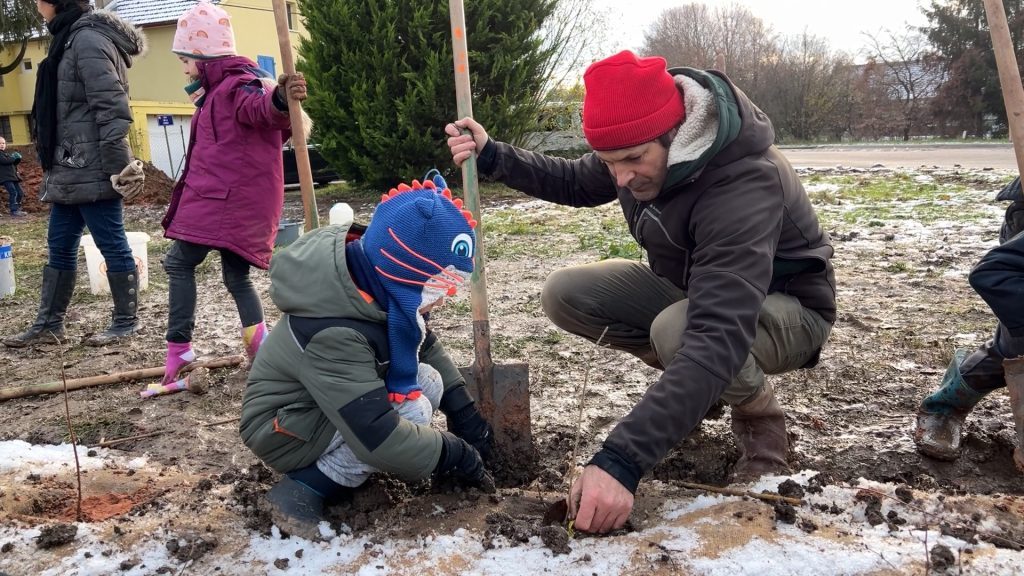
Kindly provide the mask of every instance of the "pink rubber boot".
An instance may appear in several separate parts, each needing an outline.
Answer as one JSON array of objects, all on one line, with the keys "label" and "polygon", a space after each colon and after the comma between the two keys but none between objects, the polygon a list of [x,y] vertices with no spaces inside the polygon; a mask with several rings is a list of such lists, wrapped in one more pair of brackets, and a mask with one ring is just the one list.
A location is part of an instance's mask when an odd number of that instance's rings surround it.
[{"label": "pink rubber boot", "polygon": [[195,361],[196,357],[190,343],[183,343],[167,342],[167,351],[164,376],[162,382],[165,385],[179,380],[178,376],[181,369]]},{"label": "pink rubber boot", "polygon": [[259,323],[248,327],[243,327],[241,331],[246,352],[251,366],[259,349],[265,340],[269,333],[264,322]]}]

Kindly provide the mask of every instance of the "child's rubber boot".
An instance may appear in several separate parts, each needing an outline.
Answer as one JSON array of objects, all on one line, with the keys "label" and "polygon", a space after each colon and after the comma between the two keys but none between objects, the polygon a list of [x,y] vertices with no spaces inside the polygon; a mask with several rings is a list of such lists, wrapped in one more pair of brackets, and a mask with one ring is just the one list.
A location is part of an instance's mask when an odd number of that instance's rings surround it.
[{"label": "child's rubber boot", "polygon": [[252,365],[259,349],[269,334],[264,321],[248,327],[243,327],[241,331],[246,353],[249,361],[249,365]]},{"label": "child's rubber boot", "polygon": [[160,384],[149,384],[139,395],[144,398],[176,392],[188,389],[189,385],[189,374],[181,376],[181,370],[196,361],[196,356],[189,342],[183,343],[167,342],[167,349],[164,375]]},{"label": "child's rubber boot", "polygon": [[959,368],[968,353],[966,349],[958,349],[948,367],[939,389],[924,399],[919,409],[914,439],[918,451],[922,454],[939,460],[950,461],[957,459],[960,452],[964,423],[968,414],[985,395],[971,388],[965,383]]},{"label": "child's rubber boot", "polygon": [[319,524],[323,521],[324,503],[324,496],[304,484],[286,475],[266,494],[266,500],[269,506],[271,518],[281,531],[313,541],[321,539]]}]

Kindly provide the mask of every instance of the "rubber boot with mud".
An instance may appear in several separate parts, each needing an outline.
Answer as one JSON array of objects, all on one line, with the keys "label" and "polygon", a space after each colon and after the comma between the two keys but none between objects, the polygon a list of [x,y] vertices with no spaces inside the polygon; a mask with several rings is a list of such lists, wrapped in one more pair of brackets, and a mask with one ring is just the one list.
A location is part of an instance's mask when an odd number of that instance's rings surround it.
[{"label": "rubber boot with mud", "polygon": [[1020,472],[1024,473],[1024,357],[1005,359],[1003,363],[1005,379],[1010,397],[1012,414],[1014,418],[1017,441],[1013,456],[1016,467]]},{"label": "rubber boot with mud", "polygon": [[754,481],[767,474],[789,474],[790,470],[787,464],[789,446],[785,422],[785,415],[774,394],[773,387],[766,382],[761,390],[742,404],[732,407],[732,428],[737,445],[740,451],[740,457],[735,465],[731,481],[735,483],[745,483]]},{"label": "rubber boot with mud", "polygon": [[63,342],[65,338],[63,320],[74,290],[76,275],[76,270],[60,270],[45,265],[43,271],[40,304],[36,320],[27,330],[19,334],[4,339],[3,343],[9,347],[20,348],[37,343],[55,343],[54,337]]},{"label": "rubber boot with mud", "polygon": [[92,336],[84,342],[91,347],[104,346],[133,335],[137,329],[137,311],[139,284],[137,270],[133,270],[126,272],[107,272],[107,278],[109,283],[114,304],[111,325],[103,332]]},{"label": "rubber boot with mud", "polygon": [[944,375],[939,390],[926,397],[919,408],[914,439],[918,452],[926,456],[940,460],[951,461],[958,458],[960,451],[964,424],[967,416],[973,408],[985,395],[967,386],[961,374],[960,367],[967,355],[967,350],[958,349]]},{"label": "rubber boot with mud", "polygon": [[304,484],[292,479],[286,475],[266,494],[266,500],[269,506],[271,518],[281,531],[313,541],[320,539],[319,525],[323,518],[325,497]]}]

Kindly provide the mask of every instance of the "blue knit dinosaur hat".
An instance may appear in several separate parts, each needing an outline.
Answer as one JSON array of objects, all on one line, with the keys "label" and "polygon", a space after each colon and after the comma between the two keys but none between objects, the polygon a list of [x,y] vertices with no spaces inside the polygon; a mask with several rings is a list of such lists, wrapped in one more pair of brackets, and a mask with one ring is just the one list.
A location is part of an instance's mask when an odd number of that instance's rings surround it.
[{"label": "blue knit dinosaur hat", "polygon": [[425,322],[419,310],[445,296],[453,296],[473,271],[476,223],[469,211],[463,209],[462,201],[453,198],[442,177],[438,175],[422,184],[414,180],[411,185],[401,184],[383,196],[362,238],[365,256],[378,275],[389,300],[387,321],[391,361],[385,381],[390,400],[396,402],[417,398],[421,393],[417,380],[419,350],[425,337]]}]

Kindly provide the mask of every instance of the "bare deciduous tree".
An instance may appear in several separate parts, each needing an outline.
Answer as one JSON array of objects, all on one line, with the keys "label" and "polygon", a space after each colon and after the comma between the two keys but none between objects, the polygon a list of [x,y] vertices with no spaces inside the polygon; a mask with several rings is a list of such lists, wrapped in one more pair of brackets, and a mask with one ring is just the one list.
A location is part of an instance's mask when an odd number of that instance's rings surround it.
[{"label": "bare deciduous tree", "polygon": [[939,60],[934,55],[927,39],[913,28],[907,27],[903,32],[885,30],[876,34],[865,34],[868,40],[867,56],[871,74],[871,81],[877,84],[897,107],[899,113],[896,121],[900,137],[906,141],[927,122],[929,101],[935,97],[944,77]]}]

